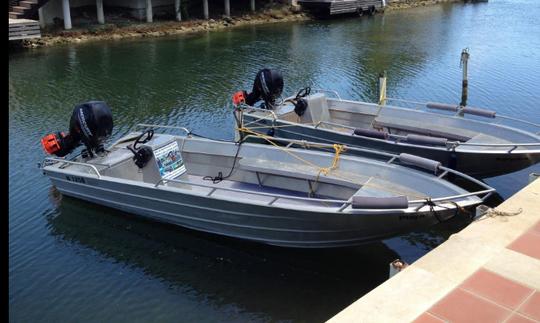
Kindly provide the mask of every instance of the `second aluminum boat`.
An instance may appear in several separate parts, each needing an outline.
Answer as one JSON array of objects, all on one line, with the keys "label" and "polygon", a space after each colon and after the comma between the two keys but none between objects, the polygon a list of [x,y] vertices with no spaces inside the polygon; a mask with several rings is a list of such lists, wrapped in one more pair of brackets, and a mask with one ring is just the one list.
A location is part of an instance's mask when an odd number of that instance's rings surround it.
[{"label": "second aluminum boat", "polygon": [[[262,109],[244,105],[236,111],[239,128],[279,137],[329,143],[337,143],[395,153],[409,153],[438,161],[446,166],[471,175],[481,177],[495,176],[516,171],[537,163],[540,159],[540,137],[536,131],[540,130],[540,125],[526,121],[498,115],[495,111],[437,103],[426,103],[424,109],[415,109],[392,106],[387,106],[357,101],[343,100],[336,92],[319,90],[320,92],[300,97],[292,97],[271,109]],[[509,126],[513,123],[536,130],[528,131]],[[453,114],[434,113],[442,110],[451,112]],[[332,97],[328,97],[326,93],[333,93]]]}]

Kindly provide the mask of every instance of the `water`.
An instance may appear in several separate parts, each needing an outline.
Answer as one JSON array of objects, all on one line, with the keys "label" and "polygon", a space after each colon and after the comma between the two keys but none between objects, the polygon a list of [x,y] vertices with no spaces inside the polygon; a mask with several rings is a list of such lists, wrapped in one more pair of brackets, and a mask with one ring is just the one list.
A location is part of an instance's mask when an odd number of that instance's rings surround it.
[{"label": "water", "polygon": [[[464,220],[451,221],[424,232],[418,232],[362,247],[337,250],[288,250],[217,237],[141,220],[127,214],[61,196],[35,166],[44,156],[39,144],[40,137],[52,131],[67,130],[70,113],[75,104],[92,99],[105,100],[113,108],[115,126],[113,140],[125,135],[134,124],[143,122],[185,126],[214,138],[233,139],[233,119],[229,102],[233,91],[250,88],[257,70],[266,66],[281,69],[285,78],[285,91],[290,94],[305,86],[338,90],[345,99],[376,101],[376,75],[384,69],[388,74],[388,97],[459,103],[461,78],[458,55],[466,46],[471,51],[469,105],[494,109],[501,113],[540,123],[538,84],[540,80],[540,4],[536,1],[500,1],[472,5],[444,5],[393,12],[371,18],[265,25],[192,36],[72,45],[10,53],[9,62],[9,293],[10,320],[14,322],[63,321],[242,321],[324,321],[386,279],[389,262],[400,257],[411,263],[442,242],[467,224]],[[507,198],[526,185],[528,173],[540,170],[537,165],[516,173],[489,179],[487,183],[496,187],[502,198]]]}]

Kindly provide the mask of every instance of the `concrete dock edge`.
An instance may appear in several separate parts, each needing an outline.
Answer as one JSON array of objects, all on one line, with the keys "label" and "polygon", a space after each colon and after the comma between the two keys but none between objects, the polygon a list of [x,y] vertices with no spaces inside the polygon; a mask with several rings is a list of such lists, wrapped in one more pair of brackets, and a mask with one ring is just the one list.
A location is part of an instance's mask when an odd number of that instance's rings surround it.
[{"label": "concrete dock edge", "polygon": [[[540,322],[537,312],[528,312],[527,307],[536,306],[540,299],[540,242],[540,221],[540,179],[531,183],[499,206],[495,210],[490,216],[484,216],[476,220],[460,232],[453,235],[445,242],[343,310],[328,321],[333,323],[342,322],[447,322],[463,321],[459,317],[468,317],[477,321],[483,318],[492,317],[503,322],[514,320],[514,317],[533,322]],[[451,307],[459,304],[461,296],[475,298],[463,304],[472,304],[476,299],[487,304],[485,308],[478,306],[470,313],[452,313],[459,311]],[[513,295],[497,295],[509,292],[501,289],[506,284],[522,292],[514,303],[508,303],[506,299]],[[519,214],[511,216],[521,209]]]}]

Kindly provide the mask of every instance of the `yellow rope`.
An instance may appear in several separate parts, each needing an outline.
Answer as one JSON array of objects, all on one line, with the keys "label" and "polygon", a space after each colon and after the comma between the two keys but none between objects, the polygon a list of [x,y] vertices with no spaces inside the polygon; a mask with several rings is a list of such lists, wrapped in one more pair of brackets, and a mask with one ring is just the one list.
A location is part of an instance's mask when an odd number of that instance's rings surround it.
[{"label": "yellow rope", "polygon": [[320,168],[319,173],[323,173],[324,175],[328,175],[329,172],[337,168],[339,162],[340,154],[346,150],[344,145],[338,144],[333,144],[333,147],[335,151],[333,159],[332,164],[330,167]]},{"label": "yellow rope", "polygon": [[[274,146],[285,152],[289,154],[295,158],[311,166],[319,169],[317,180],[321,173],[327,176],[331,170],[337,169],[339,162],[340,154],[345,151],[345,146],[340,144],[332,144],[335,151],[331,166],[327,167],[321,167],[307,160],[300,157],[286,149],[283,148],[271,140],[272,137],[254,131],[249,128],[241,127],[236,129],[239,131],[244,132],[257,136],[265,140]],[[320,145],[320,147],[327,147],[327,145]]]}]

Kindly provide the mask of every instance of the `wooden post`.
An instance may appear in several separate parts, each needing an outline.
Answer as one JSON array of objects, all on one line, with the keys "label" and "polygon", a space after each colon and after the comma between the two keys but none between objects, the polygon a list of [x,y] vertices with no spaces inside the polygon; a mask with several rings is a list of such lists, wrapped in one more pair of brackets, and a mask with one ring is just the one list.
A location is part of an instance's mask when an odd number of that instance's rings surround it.
[{"label": "wooden post", "polygon": [[230,17],[230,0],[224,0],[224,6],[225,16]]},{"label": "wooden post", "polygon": [[203,5],[204,19],[208,20],[209,18],[209,17],[208,0],[203,0]]},{"label": "wooden post", "polygon": [[146,0],[146,21],[149,22],[153,22],[153,17],[152,4],[152,0]]},{"label": "wooden post", "polygon": [[103,4],[103,0],[96,0],[97,18],[99,24],[103,24],[105,23],[104,14]]},{"label": "wooden post", "polygon": [[68,30],[72,29],[72,25],[70,11],[70,7],[69,0],[63,0],[62,2],[62,6],[64,22],[64,27],[67,31]]},{"label": "wooden post", "polygon": [[253,12],[255,12],[255,0],[250,0],[250,5],[252,13]]},{"label": "wooden post", "polygon": [[385,72],[379,74],[379,99],[378,104],[381,105],[385,105],[386,103],[386,71],[383,71]]},{"label": "wooden post", "polygon": [[181,4],[180,0],[175,0],[175,16],[177,21],[181,21]]}]

